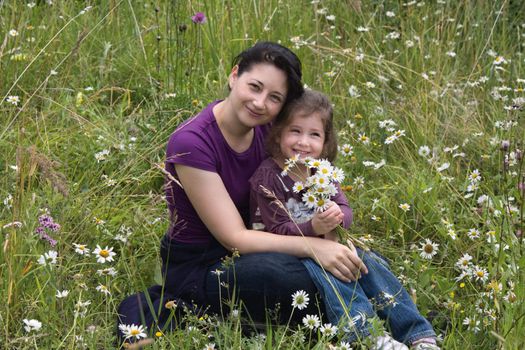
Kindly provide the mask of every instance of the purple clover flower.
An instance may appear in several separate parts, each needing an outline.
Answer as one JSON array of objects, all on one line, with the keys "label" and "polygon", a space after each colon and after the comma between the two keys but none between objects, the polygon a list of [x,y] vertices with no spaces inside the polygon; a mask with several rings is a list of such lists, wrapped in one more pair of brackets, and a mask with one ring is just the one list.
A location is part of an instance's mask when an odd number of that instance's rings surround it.
[{"label": "purple clover flower", "polygon": [[57,241],[47,234],[47,229],[54,232],[58,232],[61,228],[60,224],[54,222],[53,218],[49,215],[45,214],[38,217],[38,221],[40,225],[35,229],[35,233],[40,236],[40,238],[48,242],[52,247],[56,246]]},{"label": "purple clover flower", "polygon": [[61,228],[60,224],[56,223],[53,222],[48,228],[49,228],[54,232],[58,232]]},{"label": "purple clover flower", "polygon": [[38,220],[41,226],[46,227],[54,222],[52,217],[46,214],[39,216]]},{"label": "purple clover flower", "polygon": [[196,12],[194,16],[191,17],[192,22],[196,24],[202,24],[206,23],[207,19],[204,13],[200,12]]},{"label": "purple clover flower", "polygon": [[46,233],[45,232],[42,236],[41,234],[41,238],[45,240],[53,247],[55,247],[57,243],[57,241],[52,238]]}]

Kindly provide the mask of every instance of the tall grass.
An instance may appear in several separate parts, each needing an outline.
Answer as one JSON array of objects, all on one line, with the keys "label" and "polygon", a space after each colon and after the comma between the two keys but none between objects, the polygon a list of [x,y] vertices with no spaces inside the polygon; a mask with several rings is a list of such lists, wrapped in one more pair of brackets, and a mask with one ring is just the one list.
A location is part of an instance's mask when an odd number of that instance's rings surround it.
[{"label": "tall grass", "polygon": [[[278,0],[230,1],[144,1],[114,0],[102,2],[45,1],[30,2],[0,1],[0,181],[1,273],[0,344],[7,349],[113,348],[117,305],[125,296],[158,282],[158,242],[169,226],[162,192],[164,144],[177,125],[214,99],[223,97],[233,56],[258,40],[276,40],[294,49],[303,62],[305,84],[329,94],[335,106],[340,143],[353,146],[353,154],[339,156],[338,163],[347,173],[345,188],[356,215],[353,230],[391,260],[392,266],[415,298],[422,313],[431,319],[442,340],[443,349],[520,349],[523,344],[524,316],[524,174],[523,155],[525,132],[523,117],[525,75],[524,70],[525,8],[521,1],[428,1],[282,1]],[[188,313],[185,328],[158,336],[150,329],[154,348],[201,349],[214,342],[218,348],[324,348],[338,343],[304,327],[269,327],[265,337],[243,333],[239,317],[199,319]],[[58,242],[54,248],[36,232],[39,217],[48,213],[62,228],[45,232]],[[115,260],[100,264],[92,253],[97,245],[116,251]],[[479,274],[460,269],[456,263],[467,252],[472,258],[469,266]],[[51,250],[59,252],[55,263],[39,264],[38,259]],[[25,331],[23,319],[41,321],[41,330]],[[195,24],[189,18],[198,11],[206,13],[207,23]],[[73,243],[85,245],[92,252],[81,256]],[[421,251],[425,244],[433,255],[428,260]],[[55,297],[62,290],[70,291],[66,298]],[[115,270],[116,276],[107,275],[109,267]],[[405,203],[411,207],[405,211],[399,207]]]}]

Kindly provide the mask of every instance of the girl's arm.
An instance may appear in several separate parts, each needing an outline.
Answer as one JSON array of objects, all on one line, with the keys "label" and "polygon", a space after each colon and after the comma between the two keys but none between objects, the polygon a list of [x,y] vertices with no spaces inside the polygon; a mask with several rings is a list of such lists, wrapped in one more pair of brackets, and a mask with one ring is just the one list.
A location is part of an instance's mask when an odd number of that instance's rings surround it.
[{"label": "girl's arm", "polygon": [[348,201],[339,184],[337,184],[338,191],[336,195],[332,197],[332,201],[338,205],[341,211],[344,215],[344,217],[341,223],[341,226],[346,229],[347,229],[351,226],[353,219],[353,213],[352,209],[349,205]]},{"label": "girl's arm", "polygon": [[323,267],[338,278],[345,281],[356,280],[360,274],[368,272],[362,261],[358,256],[355,250],[338,243],[313,237],[283,236],[260,231],[248,230],[245,226],[242,219],[224,186],[220,176],[215,173],[177,164],[175,168],[182,185],[193,206],[202,220],[217,240],[225,247],[230,250],[237,249],[241,254],[261,252],[279,252],[301,257],[309,257],[315,260]]},{"label": "girl's arm", "polygon": [[260,217],[265,227],[266,231],[282,235],[307,236],[317,236],[323,234],[314,230],[311,219],[303,223],[298,223],[292,219],[290,214],[285,205],[285,199],[279,188],[267,188],[263,185],[258,183],[253,183],[251,191],[251,205],[255,204],[260,212]]}]

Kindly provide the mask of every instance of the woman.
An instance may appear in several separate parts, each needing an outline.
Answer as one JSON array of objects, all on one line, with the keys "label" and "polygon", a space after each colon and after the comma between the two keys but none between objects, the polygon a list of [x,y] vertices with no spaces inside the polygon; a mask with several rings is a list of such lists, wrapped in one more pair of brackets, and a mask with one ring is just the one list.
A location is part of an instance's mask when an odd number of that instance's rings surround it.
[{"label": "woman", "polygon": [[[242,303],[253,322],[266,322],[267,310],[280,307],[278,321],[288,320],[292,310],[291,295],[301,289],[313,296],[316,292],[315,286],[298,258],[310,257],[339,279],[348,281],[357,279],[360,273],[367,273],[366,268],[354,250],[335,242],[314,237],[283,236],[247,229],[249,218],[249,179],[265,156],[264,141],[270,123],[287,103],[302,95],[301,63],[294,53],[279,44],[268,42],[261,42],[237,55],[228,81],[230,93],[224,100],[213,102],[196,116],[179,126],[170,138],[167,148],[166,170],[172,175],[167,182],[167,201],[172,215],[170,228],[161,244],[161,255],[163,260],[164,290],[159,286],[150,288],[149,293],[126,299],[120,306],[121,323],[143,323],[150,328],[158,316],[158,324],[161,328],[166,320],[165,301],[177,298],[217,313],[223,312],[224,298],[229,299],[233,295]],[[232,259],[234,263],[223,266],[221,259],[235,251],[241,255]],[[301,312],[316,313],[314,304]],[[149,296],[153,309],[145,302]],[[304,316],[294,311],[293,315],[298,318]]]}]

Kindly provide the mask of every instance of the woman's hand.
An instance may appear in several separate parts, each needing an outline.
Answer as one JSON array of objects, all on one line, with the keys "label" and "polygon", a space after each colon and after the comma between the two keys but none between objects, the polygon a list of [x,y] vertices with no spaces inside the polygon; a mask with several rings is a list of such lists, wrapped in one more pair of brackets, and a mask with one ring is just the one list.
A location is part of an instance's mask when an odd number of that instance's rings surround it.
[{"label": "woman's hand", "polygon": [[356,281],[362,274],[366,274],[369,272],[361,259],[360,259],[354,246],[349,242],[349,247],[326,239],[316,239],[316,242],[311,245],[311,253],[310,257],[326,270],[332,273],[337,278],[345,282]]},{"label": "woman's hand", "polygon": [[340,241],[337,233],[335,230],[333,230],[324,235],[324,238],[331,241],[336,242]]},{"label": "woman's hand", "polygon": [[318,235],[326,235],[337,227],[343,221],[344,215],[339,206],[335,202],[331,202],[326,210],[322,212],[316,212],[312,219],[312,225],[314,232]]}]

